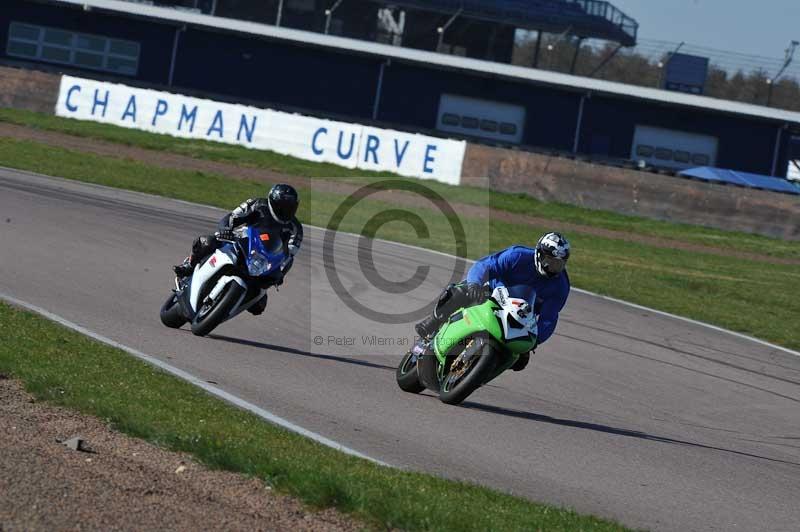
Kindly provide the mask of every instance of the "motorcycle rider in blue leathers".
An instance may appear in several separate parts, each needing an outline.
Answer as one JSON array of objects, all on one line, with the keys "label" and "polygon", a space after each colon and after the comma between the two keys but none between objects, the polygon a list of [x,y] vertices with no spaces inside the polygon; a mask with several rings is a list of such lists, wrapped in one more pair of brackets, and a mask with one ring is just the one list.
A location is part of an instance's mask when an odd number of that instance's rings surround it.
[{"label": "motorcycle rider in blue leathers", "polygon": [[[555,331],[559,314],[566,302],[570,291],[570,284],[566,268],[570,253],[570,244],[560,233],[549,232],[540,238],[535,248],[515,245],[479,260],[473,265],[462,283],[450,285],[444,290],[436,304],[432,315],[416,325],[416,332],[420,337],[431,338],[450,315],[460,308],[481,303],[486,298],[487,286],[492,290],[498,286],[506,286],[514,297],[519,297],[530,301],[538,318],[538,335],[537,346],[545,342]],[[511,369],[519,372],[528,364],[530,357],[529,353],[520,358]]]}]

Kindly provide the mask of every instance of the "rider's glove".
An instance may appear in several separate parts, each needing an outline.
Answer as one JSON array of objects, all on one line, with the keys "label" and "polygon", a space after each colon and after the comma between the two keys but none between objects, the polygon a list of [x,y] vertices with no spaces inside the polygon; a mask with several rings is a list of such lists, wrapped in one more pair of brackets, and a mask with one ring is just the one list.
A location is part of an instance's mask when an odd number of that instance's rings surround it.
[{"label": "rider's glove", "polygon": [[219,240],[234,240],[235,238],[234,234],[232,230],[221,230],[215,233],[215,237]]},{"label": "rider's glove", "polygon": [[465,288],[464,291],[465,294],[470,301],[477,303],[481,302],[485,299],[483,287],[477,283],[468,283]]}]

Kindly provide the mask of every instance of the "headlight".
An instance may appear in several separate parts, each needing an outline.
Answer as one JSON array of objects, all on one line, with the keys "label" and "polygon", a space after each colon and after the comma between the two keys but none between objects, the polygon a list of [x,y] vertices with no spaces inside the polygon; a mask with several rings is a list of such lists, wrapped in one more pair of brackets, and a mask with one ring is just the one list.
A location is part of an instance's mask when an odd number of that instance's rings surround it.
[{"label": "headlight", "polygon": [[271,267],[271,265],[266,257],[254,251],[251,254],[250,259],[248,263],[248,270],[250,275],[256,277],[262,275],[268,271]]}]

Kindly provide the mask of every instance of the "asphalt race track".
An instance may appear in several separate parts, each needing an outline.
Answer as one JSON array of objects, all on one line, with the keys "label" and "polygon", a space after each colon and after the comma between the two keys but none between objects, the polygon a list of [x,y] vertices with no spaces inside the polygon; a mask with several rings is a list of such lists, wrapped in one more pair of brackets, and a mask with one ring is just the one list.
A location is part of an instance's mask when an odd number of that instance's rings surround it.
[{"label": "asphalt race track", "polygon": [[[475,393],[463,407],[447,407],[431,395],[402,394],[394,382],[394,368],[404,350],[401,339],[412,339],[410,324],[382,325],[351,311],[331,289],[325,268],[334,268],[354,299],[374,309],[406,313],[432,300],[452,274],[453,258],[383,242],[374,242],[374,271],[359,268],[357,237],[337,235],[334,265],[322,263],[322,230],[310,228],[292,275],[279,293],[272,293],[266,314],[257,318],[245,313],[205,339],[162,327],[157,313],[172,284],[170,266],[184,257],[194,236],[213,227],[223,211],[169,200],[0,169],[0,292],[35,304],[96,332],[171,363],[295,423],[390,464],[484,484],[530,498],[571,507],[650,530],[797,531],[800,520],[800,357],[741,338],[587,295],[572,294],[557,333],[538,353],[526,372],[509,373]],[[405,281],[424,265],[431,265],[426,281],[406,295],[391,295],[374,287],[375,273],[389,282]]]}]

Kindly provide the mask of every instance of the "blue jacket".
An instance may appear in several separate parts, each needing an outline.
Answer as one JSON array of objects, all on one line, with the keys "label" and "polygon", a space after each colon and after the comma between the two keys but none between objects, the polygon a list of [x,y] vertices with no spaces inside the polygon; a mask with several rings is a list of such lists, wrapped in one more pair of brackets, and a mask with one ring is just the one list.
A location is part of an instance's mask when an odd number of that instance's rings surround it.
[{"label": "blue jacket", "polygon": [[539,316],[538,327],[538,344],[544,343],[554,332],[558,319],[559,313],[566,303],[570,289],[570,283],[566,270],[557,277],[552,279],[539,275],[535,268],[534,262],[535,250],[524,246],[513,246],[481,259],[472,266],[467,275],[466,282],[483,284],[488,281],[491,287],[506,286],[512,296],[528,300]]}]

